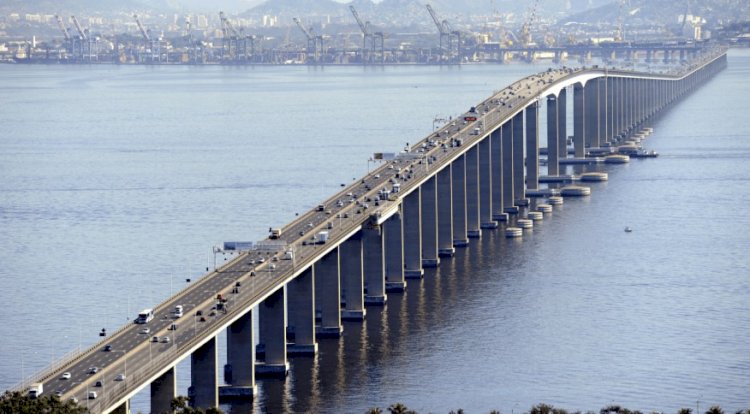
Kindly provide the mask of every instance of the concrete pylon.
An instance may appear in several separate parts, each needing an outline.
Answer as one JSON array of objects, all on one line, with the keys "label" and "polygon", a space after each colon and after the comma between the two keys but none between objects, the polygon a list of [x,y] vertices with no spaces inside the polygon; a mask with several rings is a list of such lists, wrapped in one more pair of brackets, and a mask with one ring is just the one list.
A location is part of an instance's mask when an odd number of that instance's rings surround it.
[{"label": "concrete pylon", "polygon": [[362,233],[360,232],[351,237],[342,244],[340,248],[340,252],[341,276],[344,289],[345,307],[341,312],[341,318],[345,320],[364,320],[366,313],[364,302],[363,255]]},{"label": "concrete pylon", "polygon": [[560,147],[558,141],[560,138],[558,132],[558,100],[555,95],[548,96],[546,101],[547,105],[547,176],[559,176],[559,149]]},{"label": "concrete pylon", "polygon": [[452,163],[452,193],[453,197],[452,201],[453,215],[453,247],[463,247],[468,246],[466,210],[466,154],[464,153],[456,158]]},{"label": "concrete pylon", "polygon": [[317,337],[340,337],[343,332],[343,326],[341,323],[341,284],[339,247],[338,246],[324,256],[314,264],[315,279],[316,287],[316,310],[320,312],[320,324],[316,330]]},{"label": "concrete pylon", "polygon": [[525,111],[521,111],[513,117],[513,183],[514,205],[519,206],[525,206],[529,204],[529,200],[525,197],[525,181],[524,148],[524,117]]},{"label": "concrete pylon", "polygon": [[421,226],[422,238],[422,267],[437,267],[440,262],[438,251],[438,222],[437,199],[437,176],[433,175],[421,185],[421,216],[422,222]]},{"label": "concrete pylon", "polygon": [[225,380],[229,385],[222,388],[222,395],[230,394],[238,396],[251,397],[257,394],[257,389],[255,381],[255,351],[253,333],[253,315],[252,311],[248,311],[242,316],[227,328],[227,364],[225,367]]},{"label": "concrete pylon", "polygon": [[479,200],[480,206],[479,210],[480,216],[480,227],[483,229],[493,229],[499,227],[493,216],[493,188],[492,165],[492,150],[491,152],[492,139],[491,134],[478,143],[479,158]]},{"label": "concrete pylon", "polygon": [[403,229],[401,213],[397,213],[387,219],[383,225],[383,233],[385,252],[385,266],[386,288],[386,292],[403,292],[406,288],[406,281],[404,277]]},{"label": "concrete pylon", "polygon": [[256,363],[256,375],[261,376],[284,377],[288,374],[289,364],[287,360],[286,333],[286,319],[287,321],[285,294],[285,287],[282,286],[265,299],[259,306],[259,320],[260,326],[259,332],[260,336],[259,340],[259,344],[263,344],[265,358],[263,363]]},{"label": "concrete pylon", "polygon": [[314,266],[310,266],[301,273],[295,278],[287,283],[288,321],[288,332],[293,333],[294,340],[287,345],[287,352],[289,356],[302,355],[316,355],[318,348],[316,337],[315,310],[315,279]]},{"label": "concrete pylon", "polygon": [[586,127],[587,123],[586,118],[586,98],[584,91],[584,87],[581,83],[576,83],[573,88],[573,102],[574,106],[573,111],[574,128],[573,135],[573,144],[576,158],[583,158],[585,155],[585,147]]},{"label": "concrete pylon", "polygon": [[538,101],[535,101],[525,108],[526,144],[526,155],[525,159],[526,171],[526,181],[525,179],[526,188],[535,190],[539,188],[539,126]]},{"label": "concrete pylon", "polygon": [[208,409],[206,408],[218,407],[218,384],[217,373],[218,357],[216,337],[213,337],[197,349],[191,355],[191,388],[190,403],[193,408]]},{"label": "concrete pylon", "polygon": [[176,396],[176,382],[175,367],[172,367],[159,377],[154,380],[150,385],[150,405],[152,413],[173,413],[174,411],[171,406],[172,401]]},{"label": "concrete pylon", "polygon": [[387,296],[385,288],[385,278],[384,247],[382,229],[379,225],[366,224],[362,230],[363,256],[363,269],[366,295],[365,296],[365,305],[384,305],[387,300]]},{"label": "concrete pylon", "polygon": [[402,206],[403,212],[404,264],[405,268],[404,273],[405,278],[418,279],[422,278],[424,274],[422,263],[422,238],[421,197],[421,189],[417,188],[404,198]]},{"label": "concrete pylon", "polygon": [[514,147],[513,134],[514,127],[513,126],[515,118],[509,120],[502,125],[502,172],[502,187],[504,211],[507,213],[514,214],[518,213],[518,208],[515,204],[514,189],[514,162],[513,151]]},{"label": "concrete pylon", "polygon": [[480,219],[479,184],[479,161],[478,146],[476,145],[467,151],[465,159],[466,167],[466,177],[465,181],[466,185],[466,216],[467,236],[470,238],[477,238],[481,237]]},{"label": "concrete pylon", "polygon": [[492,180],[491,178],[492,216],[493,220],[506,222],[508,219],[508,215],[504,210],[503,189],[504,185],[503,174],[503,158],[502,135],[502,128],[498,127],[490,134],[491,170]]},{"label": "concrete pylon", "polygon": [[450,164],[437,173],[438,223],[438,251],[440,257],[452,257],[455,253],[455,249],[453,245],[453,206],[452,183],[452,166]]},{"label": "concrete pylon", "polygon": [[[567,127],[567,102],[568,98],[567,89],[566,87],[559,92],[557,99],[558,139],[558,155],[559,159],[567,158],[568,154],[567,149],[568,136]],[[561,172],[564,171],[561,167]]]}]

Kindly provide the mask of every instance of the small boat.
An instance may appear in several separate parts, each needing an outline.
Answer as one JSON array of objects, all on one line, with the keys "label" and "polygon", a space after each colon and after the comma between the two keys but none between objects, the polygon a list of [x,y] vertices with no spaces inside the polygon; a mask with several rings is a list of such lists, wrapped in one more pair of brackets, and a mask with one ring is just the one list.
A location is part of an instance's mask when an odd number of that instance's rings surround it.
[{"label": "small boat", "polygon": [[658,157],[658,153],[652,150],[649,151],[645,150],[638,150],[628,155],[632,158],[654,158]]},{"label": "small boat", "polygon": [[632,232],[632,228],[630,227],[625,227],[624,231],[629,233]]}]

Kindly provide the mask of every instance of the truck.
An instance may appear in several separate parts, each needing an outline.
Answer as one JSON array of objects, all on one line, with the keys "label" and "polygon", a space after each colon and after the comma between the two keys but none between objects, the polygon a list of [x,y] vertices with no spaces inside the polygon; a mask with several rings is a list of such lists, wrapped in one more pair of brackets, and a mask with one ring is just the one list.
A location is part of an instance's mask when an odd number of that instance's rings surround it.
[{"label": "truck", "polygon": [[29,385],[28,394],[29,398],[33,399],[37,399],[43,392],[43,383],[33,383]]},{"label": "truck", "polygon": [[319,231],[315,236],[315,244],[325,244],[329,237],[329,232],[327,231]]},{"label": "truck", "polygon": [[270,238],[273,239],[277,239],[281,237],[282,232],[280,228],[272,228],[271,231]]},{"label": "truck", "polygon": [[286,250],[282,257],[282,260],[293,260],[294,258],[294,252],[291,250]]}]

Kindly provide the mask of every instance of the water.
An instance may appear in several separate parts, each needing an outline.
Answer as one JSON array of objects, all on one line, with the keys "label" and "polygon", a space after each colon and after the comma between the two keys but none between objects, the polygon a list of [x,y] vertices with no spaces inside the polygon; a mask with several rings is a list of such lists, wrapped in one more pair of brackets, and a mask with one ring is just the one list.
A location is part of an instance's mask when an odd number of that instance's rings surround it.
[{"label": "water", "polygon": [[[385,309],[369,308],[365,323],[346,323],[342,340],[322,340],[318,357],[294,359],[288,381],[259,381],[259,399],[249,406],[222,407],[233,412],[364,412],[367,408],[401,402],[418,411],[439,413],[463,407],[467,412],[520,412],[541,401],[574,410],[595,410],[614,402],[633,409],[673,412],[680,408],[719,404],[729,412],[750,406],[750,237],[745,229],[750,228],[750,127],[744,98],[750,94],[750,50],[731,51],[728,69],[657,121],[646,145],[662,156],[607,168],[611,181],[593,184],[592,198],[567,201],[521,241],[505,239],[499,232],[489,232],[435,270],[427,270],[423,281],[410,281],[406,294],[392,294]],[[372,68],[224,68],[16,66],[1,65],[0,70],[0,299],[6,308],[0,328],[0,388],[7,388],[74,348],[95,344],[100,328],[116,329],[141,309],[157,303],[212,265],[211,246],[220,241],[261,239],[269,227],[284,224],[372,167],[366,160],[374,152],[393,151],[428,134],[436,116],[456,115],[512,81],[547,66],[504,66]],[[178,366],[178,387],[183,395],[189,382],[189,362]],[[147,391],[134,399],[134,409],[148,411]]]}]

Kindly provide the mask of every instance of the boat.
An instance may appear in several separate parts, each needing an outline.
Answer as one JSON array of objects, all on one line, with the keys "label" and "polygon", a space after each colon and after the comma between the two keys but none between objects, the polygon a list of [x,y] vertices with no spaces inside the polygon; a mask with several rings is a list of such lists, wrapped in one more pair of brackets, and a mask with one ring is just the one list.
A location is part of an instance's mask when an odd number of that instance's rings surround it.
[{"label": "boat", "polygon": [[629,233],[632,232],[632,228],[630,227],[625,227],[624,231]]},{"label": "boat", "polygon": [[641,149],[632,153],[628,154],[631,158],[655,158],[659,156],[660,155],[656,152],[652,150],[649,151]]}]

